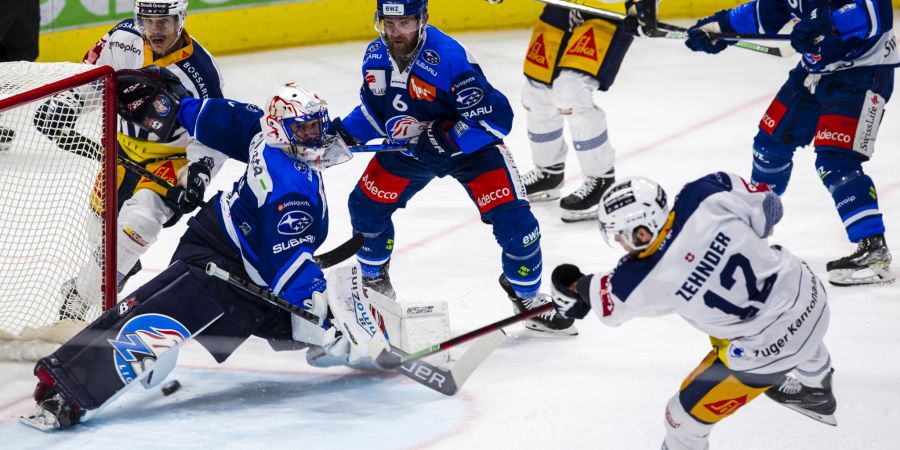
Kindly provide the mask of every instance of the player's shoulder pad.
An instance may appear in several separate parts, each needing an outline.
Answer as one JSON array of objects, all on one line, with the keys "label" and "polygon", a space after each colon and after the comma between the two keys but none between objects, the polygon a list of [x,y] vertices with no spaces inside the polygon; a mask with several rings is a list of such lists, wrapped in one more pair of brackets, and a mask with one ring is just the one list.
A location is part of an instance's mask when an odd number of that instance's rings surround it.
[{"label": "player's shoulder pad", "polygon": [[212,56],[198,41],[191,36],[192,44],[192,52],[189,57],[174,64],[179,67],[190,80],[198,97],[205,98],[219,98],[223,97],[221,77],[221,73]]},{"label": "player's shoulder pad", "polygon": [[609,280],[609,291],[622,302],[626,302],[634,290],[637,289],[659,262],[662,258],[664,252],[658,252],[646,258],[639,259],[628,255],[621,258],[616,268],[611,272]]},{"label": "player's shoulder pad", "polygon": [[680,223],[684,223],[700,205],[706,199],[715,194],[722,192],[729,192],[733,189],[734,181],[731,174],[724,172],[716,172],[700,178],[685,185],[677,195],[672,208],[676,214],[676,220]]},{"label": "player's shoulder pad", "polygon": [[387,53],[387,47],[380,37],[372,41],[367,47],[363,59],[363,72],[366,68],[373,67],[391,67]]},{"label": "player's shoulder pad", "polygon": [[427,28],[427,36],[425,44],[419,59],[422,60],[429,65],[434,66],[439,70],[446,71],[446,75],[451,78],[476,63],[463,45],[436,27],[429,25]]},{"label": "player's shoulder pad", "polygon": [[[272,192],[275,198],[280,198],[288,191],[296,192],[307,198],[312,199],[314,206],[319,204],[320,180],[318,173],[311,169],[306,165],[292,158],[279,149],[264,145],[256,146],[262,148],[262,161],[260,165],[266,178],[256,178],[267,182],[268,192]],[[253,152],[250,157],[253,158]]]},{"label": "player's shoulder pad", "polygon": [[107,33],[111,36],[115,33],[118,32],[126,33],[140,37],[141,36],[134,23],[134,18],[130,18],[123,20],[117,24]]}]

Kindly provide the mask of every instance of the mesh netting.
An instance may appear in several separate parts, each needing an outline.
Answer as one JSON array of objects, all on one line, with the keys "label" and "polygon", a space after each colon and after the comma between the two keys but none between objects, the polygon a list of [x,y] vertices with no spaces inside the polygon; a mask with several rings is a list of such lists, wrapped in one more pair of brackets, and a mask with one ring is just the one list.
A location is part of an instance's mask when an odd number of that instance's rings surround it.
[{"label": "mesh netting", "polygon": [[[108,121],[116,119],[107,113],[109,74],[83,64],[14,62],[0,64],[0,339],[39,339],[62,342],[73,334],[72,322],[83,323],[97,317],[106,303],[107,241],[109,219],[103,219],[105,200],[109,194],[104,173],[110,167],[104,147],[108,137]],[[36,94],[41,98],[27,100]],[[66,333],[56,333],[61,327]]]}]

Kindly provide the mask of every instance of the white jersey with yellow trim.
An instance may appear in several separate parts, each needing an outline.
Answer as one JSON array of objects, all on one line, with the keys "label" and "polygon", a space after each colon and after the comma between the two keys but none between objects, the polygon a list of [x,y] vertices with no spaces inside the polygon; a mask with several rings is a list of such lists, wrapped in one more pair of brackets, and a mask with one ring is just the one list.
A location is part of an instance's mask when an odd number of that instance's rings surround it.
[{"label": "white jersey with yellow trim", "polygon": [[[720,356],[732,370],[771,373],[789,369],[812,356],[824,334],[829,320],[825,291],[821,283],[803,262],[783,248],[769,245],[766,234],[772,225],[764,210],[767,187],[753,185],[734,174],[718,172],[687,184],[677,196],[667,222],[656,241],[640,255],[624,257],[612,272],[593,277],[590,286],[591,305],[604,323],[615,326],[635,317],[677,313],[698,329],[719,340],[728,341],[720,350]],[[770,202],[778,198],[770,195]]]},{"label": "white jersey with yellow trim", "polygon": [[[184,30],[182,37],[186,46],[154,61],[152,50],[147,46],[134,24],[133,19],[127,19],[116,25],[85,54],[84,62],[93,65],[108,65],[116,70],[133,69],[154,65],[166,68],[175,74],[192,96],[199,98],[223,98],[223,83],[221,73],[210,53]],[[120,118],[119,123],[119,132],[132,138],[145,141],[159,142],[159,137],[140,129]],[[185,148],[188,142],[188,136],[183,128],[179,128],[165,144],[176,147]]]}]

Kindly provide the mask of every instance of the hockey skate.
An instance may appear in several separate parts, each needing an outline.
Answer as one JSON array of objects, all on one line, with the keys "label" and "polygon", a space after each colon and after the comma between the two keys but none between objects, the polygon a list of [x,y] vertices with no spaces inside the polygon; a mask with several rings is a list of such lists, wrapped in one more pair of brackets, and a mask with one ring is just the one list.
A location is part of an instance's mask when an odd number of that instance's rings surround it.
[{"label": "hockey skate", "polygon": [[[576,336],[578,332],[574,325],[574,320],[565,318],[559,315],[554,309],[548,312],[543,313],[524,322],[525,327],[531,330],[546,333],[557,336]],[[535,308],[551,301],[550,297],[545,294],[539,293],[534,297],[527,299],[520,297],[513,289],[507,278],[502,274],[499,279],[499,283],[509,298],[513,303],[515,313],[520,313],[526,310]]]},{"label": "hockey skate", "polygon": [[771,399],[791,409],[823,423],[833,426],[838,425],[834,416],[836,409],[836,400],[832,391],[832,375],[835,369],[831,369],[822,381],[823,388],[814,388],[803,385],[797,378],[790,374],[786,375],[784,380],[778,387],[774,386],[764,393]]},{"label": "hockey skate", "polygon": [[608,176],[600,177],[586,177],[582,185],[571,194],[563,198],[560,202],[560,206],[562,209],[562,221],[568,223],[586,220],[595,220],[598,216],[599,203],[602,196],[606,191],[615,181],[614,174],[610,173]]},{"label": "hockey skate", "polygon": [[531,202],[537,202],[554,200],[560,198],[561,194],[561,189],[564,183],[564,164],[557,164],[546,168],[536,167],[528,172],[522,177],[528,200]]},{"label": "hockey skate", "polygon": [[391,299],[396,300],[396,293],[391,282],[389,273],[390,259],[385,264],[381,266],[378,276],[369,278],[370,277],[362,276],[362,282],[364,287],[371,289],[382,294]]},{"label": "hockey skate", "polygon": [[883,234],[879,234],[860,240],[856,251],[849,256],[828,262],[826,266],[831,284],[839,286],[846,286],[870,284],[881,284],[892,283],[895,279],[895,275],[890,271],[891,256]]},{"label": "hockey skate", "polygon": [[58,314],[60,320],[65,319],[69,319],[82,322],[86,321],[91,304],[80,295],[76,286],[76,279],[73,278],[63,283],[61,290],[63,301],[59,309]]},{"label": "hockey skate", "polygon": [[43,431],[48,431],[69,428],[79,423],[80,415],[80,411],[77,405],[73,402],[69,402],[60,393],[54,393],[51,397],[38,403],[33,413],[27,416],[20,416],[19,418],[22,423],[33,428]]}]

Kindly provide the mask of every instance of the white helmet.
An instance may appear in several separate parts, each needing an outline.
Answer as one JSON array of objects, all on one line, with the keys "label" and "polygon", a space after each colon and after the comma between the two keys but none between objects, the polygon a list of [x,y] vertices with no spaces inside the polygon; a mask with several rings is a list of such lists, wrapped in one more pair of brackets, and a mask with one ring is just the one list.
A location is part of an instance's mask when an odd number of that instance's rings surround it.
[{"label": "white helmet", "polygon": [[146,17],[176,16],[176,21],[177,35],[181,36],[186,20],[186,11],[188,7],[188,0],[136,0],[134,8],[134,22],[138,32],[143,36],[145,33],[145,28],[142,20]]},{"label": "white helmet", "polygon": [[261,119],[261,125],[267,146],[280,149],[296,160],[300,161],[317,170],[345,162],[351,158],[350,152],[343,140],[328,134],[329,120],[327,103],[316,94],[300,87],[292,82],[278,88],[267,104],[265,114]]},{"label": "white helmet", "polygon": [[[643,250],[656,238],[666,221],[668,214],[667,197],[665,192],[660,185],[653,181],[642,177],[631,177],[615,183],[602,195],[599,206],[599,221],[600,229],[604,239],[608,245],[613,246],[613,242],[616,235],[620,235],[635,250]],[[646,244],[634,244],[634,232],[640,226],[646,227],[653,237]]]}]

